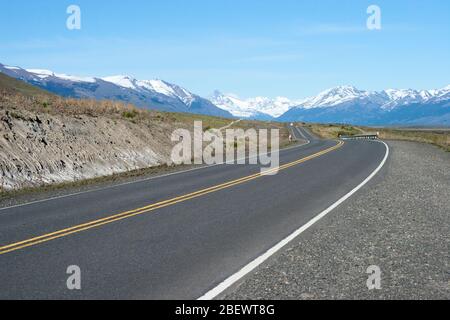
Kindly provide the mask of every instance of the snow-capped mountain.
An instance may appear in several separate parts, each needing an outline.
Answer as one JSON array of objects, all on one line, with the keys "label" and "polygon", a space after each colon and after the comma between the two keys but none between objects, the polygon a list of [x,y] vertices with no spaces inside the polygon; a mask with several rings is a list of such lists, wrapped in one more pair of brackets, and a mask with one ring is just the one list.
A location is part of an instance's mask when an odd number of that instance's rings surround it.
[{"label": "snow-capped mountain", "polygon": [[421,90],[421,91],[409,89],[388,89],[380,92],[374,91],[366,91],[360,90],[352,86],[340,86],[326,90],[316,96],[308,98],[300,102],[297,107],[307,109],[325,107],[331,107],[343,104],[349,102],[361,101],[366,100],[376,104],[380,104],[381,109],[393,110],[395,107],[417,103],[426,103],[435,100],[445,98],[450,92],[450,86],[436,90]]},{"label": "snow-capped mountain", "polygon": [[390,89],[382,91],[363,91],[351,86],[339,86],[325,91],[314,97],[308,98],[300,102],[298,106],[293,107],[277,119],[284,121],[303,121],[333,123],[343,123],[373,125],[401,124],[440,125],[450,125],[450,86],[441,89],[427,90],[402,90]]},{"label": "snow-capped mountain", "polygon": [[372,125],[393,124],[426,124],[449,125],[450,119],[450,112],[447,107],[450,101],[450,86],[440,89],[429,90],[395,89],[388,89],[380,92],[360,90],[352,86],[339,86],[324,91],[315,96],[298,101],[292,101],[287,98],[279,98],[273,99],[260,97],[244,100],[232,94],[226,94],[216,91],[210,98],[214,104],[237,117],[261,120],[302,121],[335,123],[335,122]]},{"label": "snow-capped mountain", "polygon": [[[76,82],[88,82],[92,83],[95,82],[95,78],[87,77],[80,77],[72,76],[64,74],[56,74],[53,72],[49,70],[37,69],[26,69],[28,70],[24,70],[24,71],[36,76],[37,78],[44,79],[51,77],[61,78],[59,79],[66,80]],[[21,70],[21,69],[17,67],[13,67],[3,66],[9,70],[13,70],[17,72]]]},{"label": "snow-capped mountain", "polygon": [[81,77],[55,73],[49,70],[33,69],[26,70],[18,67],[7,66],[0,64],[0,72],[44,89],[50,92],[66,97],[116,100],[133,104],[139,107],[164,111],[193,113],[225,117],[233,117],[229,112],[217,107],[208,100],[196,95],[181,87],[161,80],[138,80],[128,76],[94,77]]},{"label": "snow-capped mountain", "polygon": [[145,93],[149,91],[154,92],[171,97],[180,99],[184,104],[189,105],[195,100],[195,96],[191,93],[185,89],[173,84],[168,83],[162,80],[157,79],[155,80],[139,80],[132,78],[128,76],[111,76],[102,78],[102,80],[115,84],[118,86]]},{"label": "snow-capped mountain", "polygon": [[298,104],[298,103],[291,101],[287,98],[279,97],[272,99],[264,97],[257,97],[244,100],[233,94],[224,94],[217,90],[211,95],[210,99],[214,104],[237,117],[261,120],[269,120],[277,118],[286,112],[292,107]]},{"label": "snow-capped mountain", "polygon": [[382,92],[384,94],[389,98],[387,104],[383,105],[382,108],[387,109],[392,109],[399,106],[404,105],[416,103],[427,103],[431,101],[442,101],[449,98],[450,90],[450,86],[441,89],[435,90],[422,90],[420,91],[408,89],[406,90],[399,90],[389,89]]},{"label": "snow-capped mountain", "polygon": [[299,103],[303,108],[307,109],[321,107],[330,107],[354,100],[368,97],[370,95],[368,92],[359,90],[354,87],[350,86],[340,86],[335,88],[329,89],[322,92],[319,95],[305,99]]},{"label": "snow-capped mountain", "polygon": [[341,86],[326,90],[317,95],[303,100],[295,101],[281,97],[273,99],[260,97],[245,100],[231,94],[223,94],[217,90],[208,100],[196,95],[181,87],[161,80],[140,80],[127,76],[95,77],[81,77],[55,73],[49,70],[33,69],[26,70],[18,67],[7,66],[0,64],[0,72],[65,97],[117,100],[133,104],[139,107],[164,111],[196,113],[231,118],[235,117],[260,120],[299,121],[331,123],[344,123],[366,125],[439,125],[450,126],[450,85],[441,89],[423,90],[401,89],[389,89],[381,91],[367,91],[358,89],[352,86]]}]

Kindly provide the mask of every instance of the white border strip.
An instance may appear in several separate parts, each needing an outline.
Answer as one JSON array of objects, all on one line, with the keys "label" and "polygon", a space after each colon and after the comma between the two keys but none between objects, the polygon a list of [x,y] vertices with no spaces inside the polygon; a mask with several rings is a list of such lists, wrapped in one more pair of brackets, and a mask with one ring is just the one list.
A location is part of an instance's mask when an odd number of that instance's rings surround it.
[{"label": "white border strip", "polygon": [[295,127],[295,128],[303,138],[304,139],[307,141],[310,141],[305,135],[303,131],[302,130],[301,131],[299,127]]},{"label": "white border strip", "polygon": [[378,141],[385,145],[386,149],[386,153],[384,158],[380,164],[370,176],[366,178],[363,182],[340,199],[331,206],[319,214],[314,218],[283,240],[270,249],[265,253],[248,264],[239,271],[231,276],[214,288],[202,296],[197,300],[212,300],[229,288],[238,281],[251,272],[276,253],[324,217],[329,213],[340,205],[358,191],[372,179],[384,166],[389,156],[390,150],[388,145],[382,141]]}]

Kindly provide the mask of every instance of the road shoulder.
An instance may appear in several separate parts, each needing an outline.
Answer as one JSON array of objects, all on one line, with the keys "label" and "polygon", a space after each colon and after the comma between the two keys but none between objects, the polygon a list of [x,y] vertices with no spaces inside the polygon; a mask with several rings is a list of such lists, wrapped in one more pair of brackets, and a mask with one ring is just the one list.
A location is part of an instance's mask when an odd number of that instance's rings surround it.
[{"label": "road shoulder", "polygon": [[[266,264],[226,295],[225,299],[450,299],[450,290],[449,246],[450,242],[450,198],[447,193],[450,188],[450,154],[430,145],[407,142],[390,142],[391,156],[386,167],[372,182],[289,245],[287,249]],[[381,270],[381,290],[367,290],[367,267],[377,265]]]}]

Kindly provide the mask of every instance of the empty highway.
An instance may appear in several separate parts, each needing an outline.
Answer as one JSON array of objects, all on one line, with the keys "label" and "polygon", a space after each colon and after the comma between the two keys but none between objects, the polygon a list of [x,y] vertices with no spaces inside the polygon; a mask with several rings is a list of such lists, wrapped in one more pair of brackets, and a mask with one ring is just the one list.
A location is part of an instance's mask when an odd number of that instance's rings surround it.
[{"label": "empty highway", "polygon": [[[377,141],[331,141],[318,139],[303,128],[292,128],[295,136],[310,142],[280,151],[280,172],[275,176],[260,176],[260,166],[227,164],[208,167],[33,203],[0,209],[0,299],[182,299],[213,298],[246,272],[241,268],[255,266],[273,252],[282,248],[283,242],[321,214],[332,213],[332,208],[348,198],[354,192],[365,192],[360,187],[380,170],[388,155],[387,145]],[[81,290],[67,290],[67,266],[78,265],[81,270]]]}]

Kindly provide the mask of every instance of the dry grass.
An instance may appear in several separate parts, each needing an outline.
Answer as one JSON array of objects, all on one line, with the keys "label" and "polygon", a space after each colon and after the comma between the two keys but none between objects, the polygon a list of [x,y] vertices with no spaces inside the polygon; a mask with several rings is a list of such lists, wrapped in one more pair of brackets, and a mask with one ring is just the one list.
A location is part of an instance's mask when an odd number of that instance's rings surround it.
[{"label": "dry grass", "polygon": [[417,142],[433,144],[449,152],[450,152],[450,130],[438,130],[402,129],[359,127],[346,125],[333,125],[311,124],[306,125],[313,132],[322,138],[333,139],[337,138],[339,134],[348,135],[353,135],[378,132],[381,139],[386,140],[396,140]]},{"label": "dry grass", "polygon": [[71,116],[87,115],[92,117],[105,116],[122,116],[124,112],[133,112],[138,116],[146,112],[144,110],[140,110],[133,106],[124,104],[119,102],[75,99],[65,99],[60,97],[44,96],[27,96],[20,94],[13,94],[0,91],[0,109],[17,110],[17,111],[24,110],[37,113],[44,113]]},{"label": "dry grass", "polygon": [[21,94],[0,91],[0,110],[6,110],[11,117],[26,120],[30,113],[35,115],[46,114],[69,117],[78,117],[85,116],[97,118],[98,117],[106,117],[116,123],[116,121],[128,121],[147,126],[152,124],[165,123],[173,124],[174,127],[184,127],[193,126],[194,120],[202,120],[204,125],[211,126],[218,124],[229,124],[231,120],[212,117],[162,112],[150,110],[140,109],[132,105],[114,101],[105,100],[69,99],[53,96],[28,96]]},{"label": "dry grass", "polygon": [[[25,120],[29,117],[29,113],[23,111],[27,111],[37,115],[41,113],[45,113],[55,115],[73,117],[85,116],[96,117],[107,117],[113,120],[122,119],[136,123],[149,125],[162,122],[171,124],[175,127],[192,127],[194,121],[202,121],[205,130],[213,128],[222,128],[228,126],[233,120],[219,117],[182,113],[174,113],[151,111],[138,108],[132,105],[114,101],[103,100],[73,99],[66,99],[52,94],[39,88],[0,73],[0,110],[5,110],[14,118]],[[285,144],[288,139],[289,133],[285,125],[275,123],[256,121],[239,121],[231,127],[244,129],[253,128],[257,129],[262,128],[280,128],[281,144]]]},{"label": "dry grass", "polygon": [[27,96],[22,94],[0,91],[0,110],[6,110],[12,118],[27,120],[25,110],[35,114],[45,113],[53,115],[62,115],[70,117],[88,116],[93,117],[106,117],[112,120],[126,120],[137,124],[148,125],[163,122],[173,124],[174,127],[192,128],[195,121],[202,121],[204,130],[215,128],[217,129],[225,127],[236,121],[230,128],[238,128],[246,130],[251,128],[258,129],[267,129],[274,128],[280,130],[280,146],[283,147],[289,145],[289,132],[285,124],[273,122],[251,121],[246,120],[242,121],[211,116],[183,113],[174,113],[140,109],[132,105],[114,101],[105,100],[69,99],[53,96],[40,95],[32,96]]},{"label": "dry grass", "polygon": [[395,140],[410,141],[426,143],[432,144],[440,147],[450,153],[450,131],[440,130],[427,131],[418,129],[416,130],[389,129],[375,129],[380,132],[380,138],[387,140]]},{"label": "dry grass", "polygon": [[335,125],[331,124],[327,125],[323,124],[306,124],[306,128],[307,127],[314,133],[320,137],[326,139],[335,139],[342,135],[355,135],[364,133],[364,130],[357,127],[346,125]]}]

